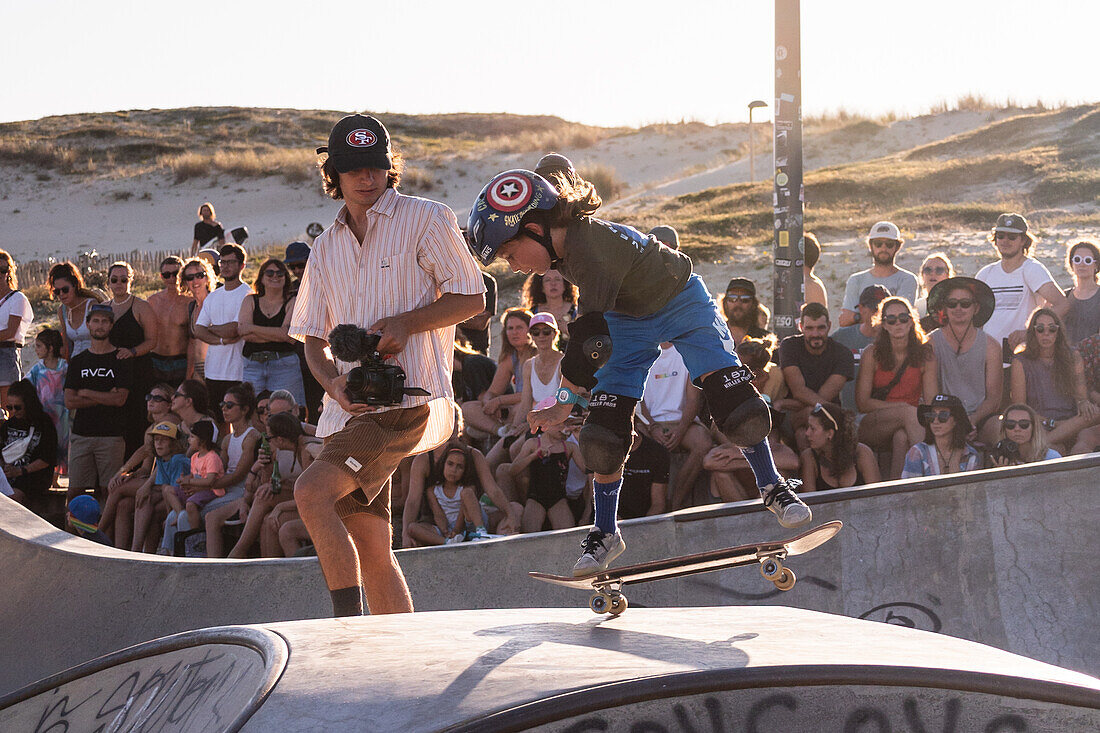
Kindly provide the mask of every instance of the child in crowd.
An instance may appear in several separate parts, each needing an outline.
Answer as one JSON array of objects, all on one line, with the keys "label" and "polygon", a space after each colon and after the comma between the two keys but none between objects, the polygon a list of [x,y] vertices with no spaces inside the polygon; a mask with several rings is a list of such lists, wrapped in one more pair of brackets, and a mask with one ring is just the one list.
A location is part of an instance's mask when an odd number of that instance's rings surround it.
[{"label": "child in crowd", "polygon": [[67,475],[67,467],[69,436],[69,414],[64,402],[64,382],[68,367],[67,361],[61,357],[63,346],[61,332],[51,328],[44,328],[37,334],[34,345],[36,355],[39,360],[31,368],[28,374],[28,379],[35,387],[44,410],[54,424],[58,440],[57,461],[59,475]]},{"label": "child in crowd", "polygon": [[101,514],[99,504],[92,496],[84,494],[73,498],[69,503],[66,518],[66,529],[76,536],[106,545],[111,547],[111,541],[103,532],[98,529],[98,522]]},{"label": "child in crowd", "polygon": [[[171,555],[176,532],[189,530],[194,525],[186,524],[186,517],[183,507],[183,494],[179,484],[181,478],[190,472],[190,463],[184,452],[184,447],[178,426],[170,421],[160,421],[146,431],[152,438],[154,454],[154,467],[147,481],[151,496],[156,496],[159,492],[169,509],[166,519],[161,543],[156,554]],[[149,500],[140,511],[144,511],[151,516],[155,503]],[[143,518],[141,525],[147,527],[148,519]]]},{"label": "child in crowd", "polygon": [[570,462],[576,460],[583,470],[583,465],[579,460],[579,449],[567,442],[563,429],[565,424],[559,423],[545,427],[543,432],[527,440],[510,468],[513,478],[522,471],[529,471],[527,496],[522,523],[524,532],[539,532],[548,517],[552,529],[561,529],[575,526],[574,516],[569,504],[566,489],[566,483]]},{"label": "child in crowd", "polygon": [[445,451],[444,458],[429,477],[428,484],[431,488],[425,494],[433,514],[434,524],[412,522],[407,529],[411,537],[422,545],[436,545],[457,543],[466,540],[466,526],[476,527],[471,538],[487,538],[484,514],[477,496],[477,474],[467,448],[460,443],[452,443]]},{"label": "child in crowd", "polygon": [[209,488],[225,473],[224,465],[218,452],[213,433],[213,425],[204,421],[194,424],[188,443],[188,449],[191,454],[190,467],[190,476],[180,478],[180,488],[186,496],[185,510],[191,527],[200,527],[200,510],[216,497],[224,495],[225,490]]}]

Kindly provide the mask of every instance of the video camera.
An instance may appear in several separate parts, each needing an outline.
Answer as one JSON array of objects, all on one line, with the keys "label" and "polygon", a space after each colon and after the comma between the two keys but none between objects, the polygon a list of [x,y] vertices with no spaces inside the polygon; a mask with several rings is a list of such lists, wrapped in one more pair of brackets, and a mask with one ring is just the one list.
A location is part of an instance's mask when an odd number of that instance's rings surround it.
[{"label": "video camera", "polygon": [[346,391],[352,403],[376,406],[390,406],[399,405],[405,396],[430,396],[429,391],[416,387],[405,387],[406,373],[399,365],[384,363],[383,358],[377,349],[381,335],[368,333],[365,329],[353,324],[339,324],[328,334],[328,342],[335,357],[346,362],[360,362],[347,374]]}]

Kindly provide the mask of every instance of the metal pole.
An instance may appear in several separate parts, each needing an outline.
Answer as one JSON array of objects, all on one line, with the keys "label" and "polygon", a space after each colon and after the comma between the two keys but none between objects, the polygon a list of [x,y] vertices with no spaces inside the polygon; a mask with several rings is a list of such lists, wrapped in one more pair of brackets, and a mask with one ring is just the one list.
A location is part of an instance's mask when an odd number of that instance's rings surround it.
[{"label": "metal pole", "polygon": [[766,102],[759,100],[754,100],[748,104],[749,118],[749,132],[750,154],[750,183],[755,183],[755,161],[753,115],[753,110],[760,107],[767,107]]},{"label": "metal pole", "polygon": [[775,0],[775,103],[773,109],[774,242],[773,251],[774,276],[773,327],[778,337],[783,338],[796,332],[796,321],[803,298],[803,179],[800,64],[800,0]]}]

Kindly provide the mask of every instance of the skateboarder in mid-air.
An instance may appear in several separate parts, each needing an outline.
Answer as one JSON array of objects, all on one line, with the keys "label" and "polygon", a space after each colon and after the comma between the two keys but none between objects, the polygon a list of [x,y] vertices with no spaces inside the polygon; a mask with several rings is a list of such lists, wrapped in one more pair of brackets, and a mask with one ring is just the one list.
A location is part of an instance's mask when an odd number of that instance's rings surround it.
[{"label": "skateboarder in mid-air", "polygon": [[794,492],[799,482],[782,478],[776,469],[767,440],[771,425],[769,408],[751,383],[753,373],[738,360],[730,333],[701,277],[693,273],[690,258],[629,226],[592,218],[602,201],[592,185],[563,164],[549,173],[551,180],[527,170],[509,170],[495,176],[479,194],[471,210],[467,232],[472,253],[485,265],[501,256],[514,272],[544,274],[553,267],[580,289],[580,316],[571,324],[556,404],[530,413],[528,420],[533,431],[566,420],[575,402],[584,403],[578,389],[591,390],[590,412],[578,439],[586,466],[594,473],[595,525],[582,543],[582,553],[572,572],[577,577],[605,570],[626,548],[615,521],[624,465],[633,436],[633,414],[661,342],[671,341],[681,354],[694,383],[704,391],[715,423],[744,453],[754,473],[766,508],[776,514],[781,525],[790,528],[808,525],[813,515]]}]

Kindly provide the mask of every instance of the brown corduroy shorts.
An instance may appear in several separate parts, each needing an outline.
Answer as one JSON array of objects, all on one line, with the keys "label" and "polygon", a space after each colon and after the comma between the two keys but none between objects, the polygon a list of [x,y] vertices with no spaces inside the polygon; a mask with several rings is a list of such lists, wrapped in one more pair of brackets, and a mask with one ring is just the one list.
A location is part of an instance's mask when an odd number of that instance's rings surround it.
[{"label": "brown corduroy shorts", "polygon": [[391,518],[391,493],[389,479],[400,463],[418,443],[426,427],[430,409],[426,404],[418,407],[363,414],[352,418],[341,431],[327,437],[321,452],[317,459],[338,467],[353,476],[360,487],[336,501],[335,508],[341,519],[358,513],[371,513],[389,522]]}]

